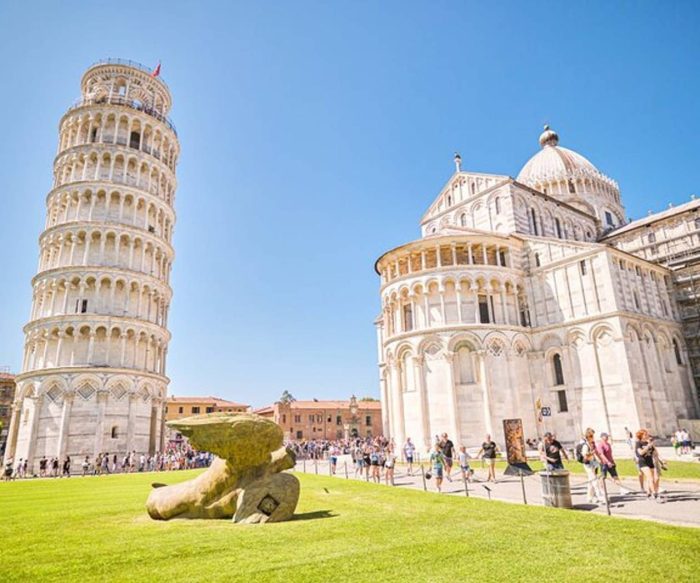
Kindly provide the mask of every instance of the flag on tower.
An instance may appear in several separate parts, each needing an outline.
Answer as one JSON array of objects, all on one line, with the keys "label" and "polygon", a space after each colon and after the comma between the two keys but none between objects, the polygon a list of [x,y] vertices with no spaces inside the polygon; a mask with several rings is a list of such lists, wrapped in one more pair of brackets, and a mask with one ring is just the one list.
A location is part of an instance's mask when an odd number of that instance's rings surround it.
[{"label": "flag on tower", "polygon": [[151,75],[151,77],[158,77],[160,74],[161,67],[161,63],[159,62],[158,64],[152,72]]}]

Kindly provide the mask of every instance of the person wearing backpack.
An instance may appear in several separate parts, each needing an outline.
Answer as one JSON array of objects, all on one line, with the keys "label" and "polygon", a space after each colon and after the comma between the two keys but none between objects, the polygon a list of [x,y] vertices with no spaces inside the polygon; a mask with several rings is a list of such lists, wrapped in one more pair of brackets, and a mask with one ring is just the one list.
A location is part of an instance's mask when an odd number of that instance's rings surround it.
[{"label": "person wearing backpack", "polygon": [[595,431],[591,428],[587,428],[585,432],[582,441],[576,446],[576,457],[578,462],[582,463],[587,477],[587,499],[589,503],[598,503],[605,504],[605,499],[601,491],[597,473],[600,466],[600,459],[596,448],[595,439]]}]

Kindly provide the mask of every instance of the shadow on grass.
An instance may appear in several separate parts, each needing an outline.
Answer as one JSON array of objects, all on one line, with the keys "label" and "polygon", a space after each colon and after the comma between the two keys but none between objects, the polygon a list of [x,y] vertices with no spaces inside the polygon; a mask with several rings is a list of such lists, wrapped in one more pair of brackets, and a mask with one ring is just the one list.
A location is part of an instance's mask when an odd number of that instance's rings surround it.
[{"label": "shadow on grass", "polygon": [[337,517],[338,515],[333,513],[329,510],[320,510],[316,511],[298,514],[294,514],[291,520],[293,521],[310,520],[328,518]]}]

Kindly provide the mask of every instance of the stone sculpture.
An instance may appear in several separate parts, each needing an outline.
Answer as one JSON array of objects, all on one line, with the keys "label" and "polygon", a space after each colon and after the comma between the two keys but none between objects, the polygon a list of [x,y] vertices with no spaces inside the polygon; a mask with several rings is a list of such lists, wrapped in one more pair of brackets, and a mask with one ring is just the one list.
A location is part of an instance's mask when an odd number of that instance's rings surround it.
[{"label": "stone sculpture", "polygon": [[213,453],[217,456],[206,471],[192,480],[169,486],[155,484],[146,504],[149,515],[154,519],[167,520],[174,518],[232,518],[235,523],[259,523],[284,521],[292,517],[299,498],[300,484],[296,477],[282,471],[295,467],[295,457],[292,451],[284,447],[282,429],[272,421],[253,414],[216,414],[191,417],[168,422],[169,426],[180,431],[194,448]]}]

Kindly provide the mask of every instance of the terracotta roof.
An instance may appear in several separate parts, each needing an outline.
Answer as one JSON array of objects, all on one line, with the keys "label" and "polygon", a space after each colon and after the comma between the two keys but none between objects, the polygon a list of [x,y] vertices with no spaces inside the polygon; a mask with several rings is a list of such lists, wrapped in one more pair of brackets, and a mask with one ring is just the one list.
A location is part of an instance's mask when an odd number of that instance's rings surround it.
[{"label": "terracotta roof", "polygon": [[[317,410],[330,409],[348,409],[350,406],[350,400],[320,400],[316,401],[310,400],[299,401],[290,402],[290,409],[313,409]],[[377,410],[381,409],[381,403],[378,401],[364,401],[358,400],[357,403],[359,409],[364,409]]]},{"label": "terracotta roof", "polygon": [[225,400],[217,397],[209,396],[199,396],[183,397],[169,396],[167,400],[170,403],[194,404],[205,403],[215,407],[249,407],[249,405]]},{"label": "terracotta roof", "polygon": [[274,408],[272,406],[262,407],[264,408],[255,409],[253,412],[256,414],[261,415],[274,412]]},{"label": "terracotta roof", "polygon": [[0,380],[13,380],[15,379],[15,375],[11,373],[1,372],[0,373]]}]

